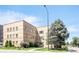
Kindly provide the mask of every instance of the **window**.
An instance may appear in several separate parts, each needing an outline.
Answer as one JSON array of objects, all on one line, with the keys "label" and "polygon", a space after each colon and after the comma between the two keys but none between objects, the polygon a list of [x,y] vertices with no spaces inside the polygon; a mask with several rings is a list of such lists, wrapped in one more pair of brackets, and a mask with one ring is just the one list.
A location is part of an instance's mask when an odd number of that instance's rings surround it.
[{"label": "window", "polygon": [[16,38],[18,38],[18,34],[16,34]]},{"label": "window", "polygon": [[18,27],[16,27],[16,32],[18,29]]},{"label": "window", "polygon": [[9,32],[9,28],[7,28],[7,32]]},{"label": "window", "polygon": [[43,34],[43,31],[39,31],[40,34]]}]

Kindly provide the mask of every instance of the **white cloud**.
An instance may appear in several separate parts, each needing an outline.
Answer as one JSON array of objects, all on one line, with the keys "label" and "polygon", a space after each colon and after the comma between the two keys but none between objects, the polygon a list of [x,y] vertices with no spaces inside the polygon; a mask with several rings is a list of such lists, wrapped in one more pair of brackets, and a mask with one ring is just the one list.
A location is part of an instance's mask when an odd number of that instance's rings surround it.
[{"label": "white cloud", "polygon": [[36,26],[39,26],[40,25],[39,22],[40,21],[42,20],[34,16],[30,16],[22,13],[11,11],[7,11],[5,12],[0,12],[0,24],[3,24],[1,25],[8,23],[20,20],[24,20]]}]

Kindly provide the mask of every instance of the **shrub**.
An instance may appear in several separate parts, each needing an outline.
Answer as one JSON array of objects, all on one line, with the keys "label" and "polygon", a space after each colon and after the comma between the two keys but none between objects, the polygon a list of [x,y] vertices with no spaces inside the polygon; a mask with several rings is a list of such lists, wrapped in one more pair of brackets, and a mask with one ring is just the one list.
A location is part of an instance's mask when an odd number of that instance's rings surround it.
[{"label": "shrub", "polygon": [[62,49],[67,50],[68,50],[68,47],[66,46]]},{"label": "shrub", "polygon": [[34,44],[31,42],[29,42],[29,47],[34,47]]},{"label": "shrub", "polygon": [[38,43],[35,43],[29,42],[29,47],[39,47]]},{"label": "shrub", "polygon": [[34,43],[34,47],[38,47],[40,46],[36,43]]},{"label": "shrub", "polygon": [[25,42],[23,42],[22,44],[21,42],[21,47],[26,48],[30,47],[28,46],[30,45]]},{"label": "shrub", "polygon": [[34,43],[30,42],[29,43],[25,42],[23,42],[19,45],[22,45],[20,46],[24,48],[33,47],[39,47],[38,43]]}]

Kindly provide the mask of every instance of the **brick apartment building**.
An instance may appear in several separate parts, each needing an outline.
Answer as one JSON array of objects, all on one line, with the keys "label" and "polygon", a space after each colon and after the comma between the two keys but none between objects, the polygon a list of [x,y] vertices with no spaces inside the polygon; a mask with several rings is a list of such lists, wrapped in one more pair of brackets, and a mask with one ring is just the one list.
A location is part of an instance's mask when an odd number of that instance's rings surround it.
[{"label": "brick apartment building", "polygon": [[8,39],[8,41],[11,40],[13,45],[17,47],[19,47],[22,42],[29,42],[36,43],[37,42],[38,43],[42,41],[39,39],[39,35],[36,27],[23,20],[19,21],[18,21],[6,24],[3,26],[3,45],[5,45],[5,43]]},{"label": "brick apartment building", "polygon": [[42,43],[44,48],[48,47],[47,42],[47,27],[45,26],[41,27],[37,27],[38,32]]}]

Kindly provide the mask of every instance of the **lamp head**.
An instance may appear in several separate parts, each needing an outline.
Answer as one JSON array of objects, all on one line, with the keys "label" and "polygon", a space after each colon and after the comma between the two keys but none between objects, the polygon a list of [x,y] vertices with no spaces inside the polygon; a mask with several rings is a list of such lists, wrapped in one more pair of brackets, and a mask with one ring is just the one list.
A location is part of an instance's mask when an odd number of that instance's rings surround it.
[{"label": "lamp head", "polygon": [[46,5],[43,6],[46,7]]}]

